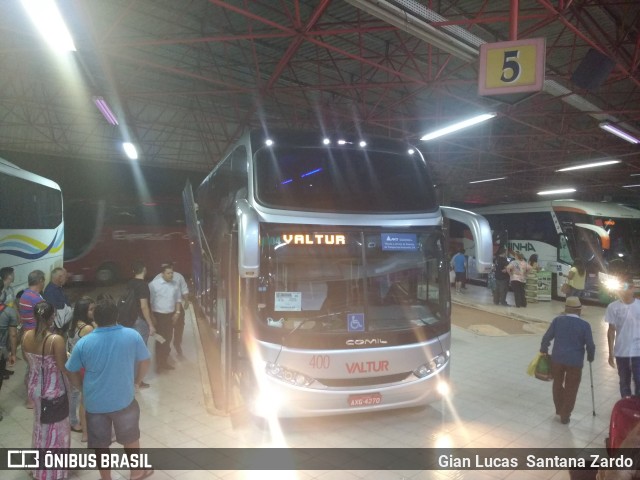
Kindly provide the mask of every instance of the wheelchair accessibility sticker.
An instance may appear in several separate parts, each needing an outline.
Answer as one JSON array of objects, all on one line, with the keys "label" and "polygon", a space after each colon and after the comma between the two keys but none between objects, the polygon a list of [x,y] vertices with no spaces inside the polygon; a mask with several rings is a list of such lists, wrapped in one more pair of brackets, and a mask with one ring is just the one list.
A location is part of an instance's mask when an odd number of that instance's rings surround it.
[{"label": "wheelchair accessibility sticker", "polygon": [[348,316],[348,332],[359,332],[365,330],[364,325],[365,327],[364,320],[364,313],[349,313]]}]

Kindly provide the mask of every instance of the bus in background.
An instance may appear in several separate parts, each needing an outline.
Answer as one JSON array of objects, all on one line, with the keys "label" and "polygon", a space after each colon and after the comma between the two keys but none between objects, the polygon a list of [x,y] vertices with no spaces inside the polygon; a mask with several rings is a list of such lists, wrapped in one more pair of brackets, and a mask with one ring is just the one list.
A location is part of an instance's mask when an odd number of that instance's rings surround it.
[{"label": "bus in background", "polygon": [[61,191],[59,185],[51,180],[26,171],[5,160],[0,159],[0,267],[13,267],[15,271],[13,286],[16,292],[26,288],[28,274],[34,270],[43,270],[48,283],[52,269],[63,266],[64,241],[63,204]]},{"label": "bus in background", "polygon": [[[502,245],[510,251],[520,250],[527,259],[533,254],[538,254],[538,264],[552,273],[552,296],[562,297],[561,287],[575,259],[580,258],[585,261],[587,273],[584,297],[596,301],[607,298],[599,280],[612,266],[621,261],[633,272],[637,283],[640,278],[640,211],[623,205],[607,202],[587,202],[575,200],[551,200],[538,202],[498,205],[474,209],[488,220],[494,236],[494,251]],[[483,279],[487,276],[476,270],[474,259],[469,258],[469,279]],[[470,245],[468,238],[465,244]]]},{"label": "bus in background", "polygon": [[477,239],[476,259],[488,270],[491,265],[491,235],[487,222],[477,214],[449,207],[439,207],[426,162],[420,152],[404,142],[381,138],[356,138],[352,135],[324,137],[319,133],[253,131],[244,135],[193,194],[189,183],[184,191],[188,227],[199,271],[193,272],[201,309],[216,326],[221,381],[215,405],[228,412],[237,406],[234,399],[241,397],[251,413],[261,417],[315,416],[425,405],[438,398],[448,383],[451,341],[449,267],[443,231],[443,214],[467,223]]},{"label": "bus in background", "polygon": [[172,260],[177,271],[187,274],[191,267],[190,253],[185,227],[183,207],[179,200],[169,199],[159,199],[145,200],[120,198],[115,200],[96,200],[78,199],[68,201],[65,210],[65,219],[67,242],[64,265],[69,273],[71,282],[94,282],[106,284],[132,277],[131,266],[136,259],[144,260],[150,275],[159,272],[161,264]]}]

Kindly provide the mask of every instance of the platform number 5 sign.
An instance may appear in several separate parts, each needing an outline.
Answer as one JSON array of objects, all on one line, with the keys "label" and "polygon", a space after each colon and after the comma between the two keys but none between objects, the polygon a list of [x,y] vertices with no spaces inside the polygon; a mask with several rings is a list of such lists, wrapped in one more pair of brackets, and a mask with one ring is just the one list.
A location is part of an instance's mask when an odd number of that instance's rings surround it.
[{"label": "platform number 5 sign", "polygon": [[478,89],[480,95],[495,95],[542,91],[544,79],[545,59],[545,38],[532,39],[486,44],[480,46],[480,71]]}]

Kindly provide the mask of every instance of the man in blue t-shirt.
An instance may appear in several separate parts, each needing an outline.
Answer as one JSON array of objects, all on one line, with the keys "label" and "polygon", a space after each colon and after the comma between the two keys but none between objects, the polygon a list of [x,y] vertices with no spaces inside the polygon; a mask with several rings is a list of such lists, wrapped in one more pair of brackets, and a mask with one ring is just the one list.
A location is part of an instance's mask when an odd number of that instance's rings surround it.
[{"label": "man in blue t-shirt", "polygon": [[461,289],[466,289],[466,262],[465,251],[462,247],[457,254],[453,256],[451,261],[455,274],[455,281],[456,293],[461,293]]},{"label": "man in blue t-shirt", "polygon": [[[111,432],[113,427],[117,442],[122,444],[129,453],[137,451],[140,447],[140,435],[139,426],[140,410],[135,397],[136,386],[140,384],[149,367],[150,361],[150,354],[139,333],[133,329],[117,325],[117,305],[110,295],[100,295],[97,300],[93,317],[98,327],[92,333],[81,338],[74,348],[66,365],[71,382],[83,391],[83,399],[87,417],[88,447],[96,449],[107,449],[111,443]],[[151,471],[131,471],[131,479],[136,480],[150,475]],[[100,470],[101,479],[111,479],[109,470]],[[85,371],[83,381],[80,372],[83,367]]]}]

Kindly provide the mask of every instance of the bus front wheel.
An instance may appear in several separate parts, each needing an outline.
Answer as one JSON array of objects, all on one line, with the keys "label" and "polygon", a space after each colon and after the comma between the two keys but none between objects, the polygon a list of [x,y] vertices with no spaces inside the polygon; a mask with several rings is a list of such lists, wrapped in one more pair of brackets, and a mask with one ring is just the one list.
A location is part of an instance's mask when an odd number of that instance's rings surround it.
[{"label": "bus front wheel", "polygon": [[109,284],[113,283],[117,280],[118,276],[116,267],[112,264],[105,264],[100,266],[96,272],[96,281],[100,284]]}]

